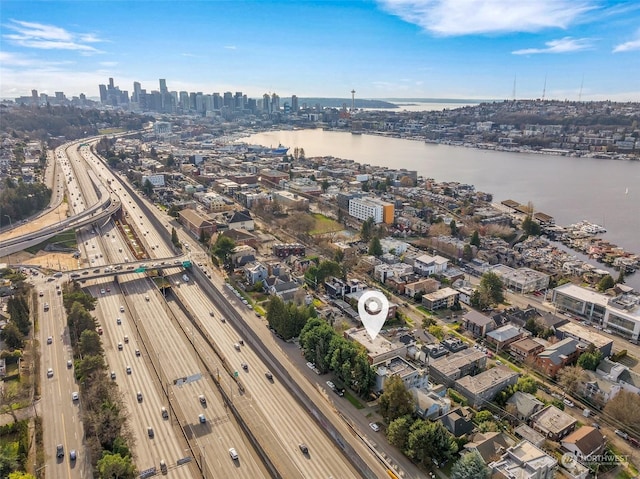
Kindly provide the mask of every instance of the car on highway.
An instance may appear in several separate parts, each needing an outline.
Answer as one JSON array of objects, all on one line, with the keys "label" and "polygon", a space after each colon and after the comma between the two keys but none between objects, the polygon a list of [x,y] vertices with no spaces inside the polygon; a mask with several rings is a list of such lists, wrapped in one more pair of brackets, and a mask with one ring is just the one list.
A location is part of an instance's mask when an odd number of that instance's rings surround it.
[{"label": "car on highway", "polygon": [[148,436],[150,439],[154,438],[154,431],[152,427],[147,427],[147,432]]},{"label": "car on highway", "polygon": [[79,399],[79,393],[75,391],[73,392],[72,393],[72,397],[71,395],[72,401],[78,401]]},{"label": "car on highway", "polygon": [[64,456],[64,447],[62,444],[58,444],[56,447],[56,457],[59,458],[63,458]]},{"label": "car on highway", "polygon": [[302,443],[298,445],[298,446],[300,450],[303,454],[308,454],[309,450],[307,445],[303,443]]},{"label": "car on highway", "polygon": [[121,351],[123,350],[123,346],[122,342],[119,342],[117,346],[117,348],[120,352]]},{"label": "car on highway", "polygon": [[161,415],[163,419],[168,419],[169,417],[169,415],[167,409],[164,407],[162,407],[161,410]]},{"label": "car on highway", "polygon": [[73,363],[72,360],[67,360],[67,368],[70,369],[73,367]]},{"label": "car on highway", "polygon": [[200,414],[198,417],[199,421],[201,424],[205,424],[206,422],[206,418],[204,414]]},{"label": "car on highway", "polygon": [[621,437],[626,440],[627,438],[628,440],[628,434],[623,431],[619,430],[620,429],[616,429],[615,428],[614,433],[620,437]]},{"label": "car on highway", "polygon": [[142,402],[143,398],[142,392],[138,391],[136,396],[139,403]]},{"label": "car on highway", "polygon": [[204,395],[200,395],[199,398],[199,402],[204,406],[205,406],[207,402],[205,397]]},{"label": "car on highway", "polygon": [[47,377],[49,378],[53,377],[54,373],[52,368],[49,368],[47,371]]},{"label": "car on highway", "polygon": [[210,311],[209,314],[211,317],[214,317],[214,312],[212,311]]},{"label": "car on highway", "polygon": [[114,380],[116,379],[116,375],[115,371],[112,370],[110,373],[110,377],[113,381]]},{"label": "car on highway", "polygon": [[141,353],[139,349],[135,349],[135,354],[137,357],[141,356]]},{"label": "car on highway", "polygon": [[127,343],[129,343],[129,339],[128,335],[125,335],[123,339],[125,343],[129,344]]},{"label": "car on highway", "polygon": [[273,376],[271,372],[270,371],[266,371],[265,374],[266,378],[271,381],[273,380]]},{"label": "car on highway", "polygon": [[570,407],[574,407],[575,405],[572,401],[568,399],[564,399],[563,402],[566,406]]},{"label": "car on highway", "polygon": [[127,375],[131,375],[132,374],[132,370],[130,366],[127,366],[126,369],[126,373]]},{"label": "car on highway", "polygon": [[377,423],[373,422],[372,422],[370,423],[369,424],[370,428],[375,432],[378,432],[380,429],[379,425]]},{"label": "car on highway", "polygon": [[121,317],[120,319],[119,317],[116,319],[117,325],[121,325],[122,323]]},{"label": "car on highway", "polygon": [[248,371],[248,367],[247,363],[241,363],[241,366],[243,370]]},{"label": "car on highway", "polygon": [[49,336],[47,339],[47,344],[50,344],[48,345],[52,344],[53,340],[52,336]]},{"label": "car on highway", "polygon": [[121,305],[119,309],[120,311],[121,312],[125,312],[125,310],[124,306]]},{"label": "car on highway", "polygon": [[233,447],[229,449],[229,454],[232,460],[237,460],[239,456],[238,455],[237,451]]},{"label": "car on highway", "polygon": [[44,296],[44,292],[43,291],[39,291],[39,297],[43,297]]}]

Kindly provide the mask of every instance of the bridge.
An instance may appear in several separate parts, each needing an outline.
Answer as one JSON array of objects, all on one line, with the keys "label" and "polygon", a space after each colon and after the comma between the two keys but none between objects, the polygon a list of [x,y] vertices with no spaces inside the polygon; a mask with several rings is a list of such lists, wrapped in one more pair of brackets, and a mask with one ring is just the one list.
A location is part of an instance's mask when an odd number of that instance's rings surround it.
[{"label": "bridge", "polygon": [[81,268],[67,272],[71,280],[75,281],[117,276],[122,274],[143,273],[154,270],[162,270],[172,268],[190,268],[192,264],[188,255],[180,255],[180,256],[123,263],[117,263],[93,267]]}]

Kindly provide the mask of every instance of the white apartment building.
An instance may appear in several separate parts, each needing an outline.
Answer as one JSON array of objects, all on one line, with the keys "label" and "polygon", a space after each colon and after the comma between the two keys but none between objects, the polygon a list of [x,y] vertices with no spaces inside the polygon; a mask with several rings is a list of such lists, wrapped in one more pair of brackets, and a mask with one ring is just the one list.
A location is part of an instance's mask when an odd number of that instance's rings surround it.
[{"label": "white apartment building", "polygon": [[376,224],[383,223],[392,224],[394,212],[393,204],[384,202],[376,198],[368,197],[364,197],[362,198],[354,198],[349,200],[349,214],[358,219],[364,221],[371,217]]},{"label": "white apartment building", "polygon": [[146,175],[142,176],[142,182],[143,186],[145,184],[147,180],[154,186],[152,187],[164,187],[165,185],[165,178],[164,174],[155,174],[153,175]]}]

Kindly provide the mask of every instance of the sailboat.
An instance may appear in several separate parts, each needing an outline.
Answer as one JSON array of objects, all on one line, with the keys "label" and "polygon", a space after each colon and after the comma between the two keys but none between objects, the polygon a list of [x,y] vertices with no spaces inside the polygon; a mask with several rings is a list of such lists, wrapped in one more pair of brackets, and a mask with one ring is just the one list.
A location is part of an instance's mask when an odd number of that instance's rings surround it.
[{"label": "sailboat", "polygon": [[629,190],[627,186],[625,190],[625,195],[628,195]]}]

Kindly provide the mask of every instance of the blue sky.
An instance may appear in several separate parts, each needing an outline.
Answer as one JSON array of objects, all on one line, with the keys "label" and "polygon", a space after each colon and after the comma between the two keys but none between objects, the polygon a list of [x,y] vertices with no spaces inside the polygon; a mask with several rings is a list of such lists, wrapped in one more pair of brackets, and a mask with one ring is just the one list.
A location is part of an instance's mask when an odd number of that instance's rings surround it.
[{"label": "blue sky", "polygon": [[98,97],[98,85],[113,77],[117,86],[131,93],[133,81],[140,81],[148,91],[159,89],[158,78],[166,78],[169,90],[213,92],[242,91],[254,98],[271,91],[284,96],[350,97],[352,88],[360,98],[431,98],[498,99],[512,98],[515,80],[516,98],[540,98],[544,90],[546,99],[640,101],[640,1],[586,0],[487,0],[239,1],[44,1],[2,0],[0,7],[0,98],[28,95],[32,87],[48,94],[62,90],[69,96],[84,93],[90,97]]}]

